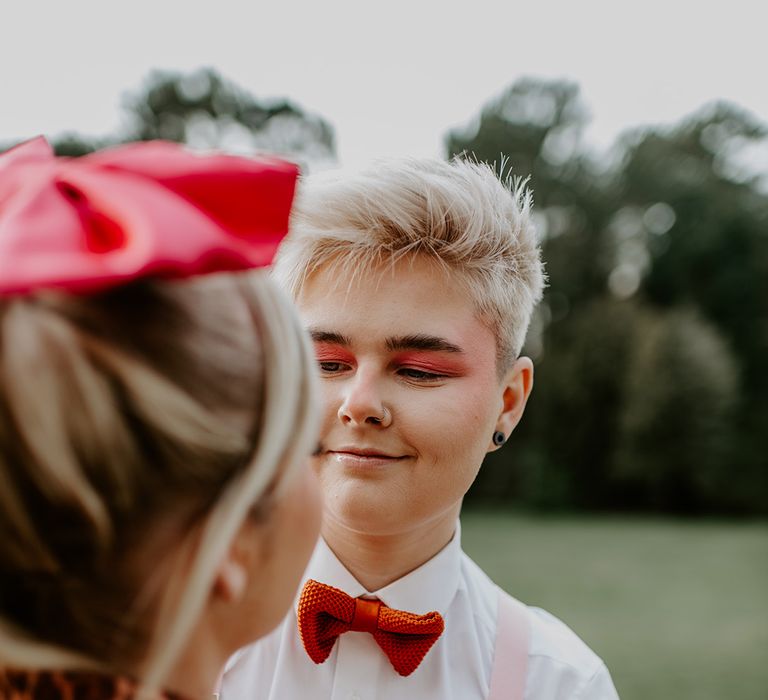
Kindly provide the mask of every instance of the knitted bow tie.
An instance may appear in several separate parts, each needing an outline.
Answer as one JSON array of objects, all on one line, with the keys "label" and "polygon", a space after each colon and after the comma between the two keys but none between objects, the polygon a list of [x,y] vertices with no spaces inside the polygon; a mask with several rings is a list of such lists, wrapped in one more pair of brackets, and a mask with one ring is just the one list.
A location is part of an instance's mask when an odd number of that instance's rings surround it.
[{"label": "knitted bow tie", "polygon": [[323,663],[328,657],[337,638],[342,634],[350,631],[369,632],[389,659],[394,669],[402,676],[408,676],[415,670],[444,630],[444,620],[437,611],[419,615],[390,608],[378,601],[352,597],[340,590],[311,579],[304,585],[298,607],[298,625],[302,642],[309,657],[317,664]]}]

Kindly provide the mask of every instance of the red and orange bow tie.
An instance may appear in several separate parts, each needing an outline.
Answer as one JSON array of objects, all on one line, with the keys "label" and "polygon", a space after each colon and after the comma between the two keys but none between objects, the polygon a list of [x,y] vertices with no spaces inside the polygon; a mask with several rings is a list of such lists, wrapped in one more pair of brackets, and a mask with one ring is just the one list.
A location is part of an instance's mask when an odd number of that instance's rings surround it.
[{"label": "red and orange bow tie", "polygon": [[323,663],[328,657],[337,638],[342,634],[350,631],[369,632],[387,656],[395,670],[402,676],[408,676],[415,670],[444,630],[443,616],[436,612],[419,615],[390,608],[376,600],[353,598],[340,590],[311,579],[304,585],[298,607],[298,625],[301,638],[308,655],[317,664]]}]

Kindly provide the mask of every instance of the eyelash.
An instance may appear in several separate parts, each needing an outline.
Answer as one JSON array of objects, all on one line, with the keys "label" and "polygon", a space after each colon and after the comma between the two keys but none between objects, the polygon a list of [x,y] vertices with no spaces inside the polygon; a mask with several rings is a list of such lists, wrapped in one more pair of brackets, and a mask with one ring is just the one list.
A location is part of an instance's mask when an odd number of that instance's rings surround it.
[{"label": "eyelash", "polygon": [[[339,372],[341,368],[345,366],[344,363],[336,361],[318,361],[318,365],[322,373],[327,374],[335,374]],[[328,364],[336,368],[337,369],[329,369]]]},{"label": "eyelash", "polygon": [[443,375],[414,368],[404,367],[397,370],[401,376],[404,376],[414,381],[418,381],[427,383],[430,382],[434,382],[445,379],[445,375]]},{"label": "eyelash", "polygon": [[[397,374],[412,381],[424,383],[436,382],[446,378],[446,375],[440,374],[406,366],[397,369]],[[318,361],[318,365],[322,374],[329,376],[334,375],[342,371],[346,367],[345,363],[337,361]]]}]

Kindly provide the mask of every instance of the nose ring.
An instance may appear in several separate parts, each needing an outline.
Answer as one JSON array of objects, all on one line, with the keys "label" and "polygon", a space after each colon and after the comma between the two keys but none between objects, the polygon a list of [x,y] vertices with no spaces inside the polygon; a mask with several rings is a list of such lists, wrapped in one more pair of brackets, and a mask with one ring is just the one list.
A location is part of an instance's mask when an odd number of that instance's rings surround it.
[{"label": "nose ring", "polygon": [[387,423],[391,422],[391,414],[388,409],[384,406],[382,406],[381,416],[371,416],[371,420],[376,423],[381,424]]}]

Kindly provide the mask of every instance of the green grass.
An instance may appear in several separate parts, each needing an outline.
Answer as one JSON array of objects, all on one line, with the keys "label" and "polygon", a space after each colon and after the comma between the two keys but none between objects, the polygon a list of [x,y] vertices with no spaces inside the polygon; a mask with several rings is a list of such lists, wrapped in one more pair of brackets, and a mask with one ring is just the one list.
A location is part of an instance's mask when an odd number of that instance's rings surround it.
[{"label": "green grass", "polygon": [[607,662],[622,700],[766,700],[768,696],[768,524],[603,517],[548,517],[469,511],[462,516],[464,549],[498,584],[526,603],[543,607],[565,621]]}]

